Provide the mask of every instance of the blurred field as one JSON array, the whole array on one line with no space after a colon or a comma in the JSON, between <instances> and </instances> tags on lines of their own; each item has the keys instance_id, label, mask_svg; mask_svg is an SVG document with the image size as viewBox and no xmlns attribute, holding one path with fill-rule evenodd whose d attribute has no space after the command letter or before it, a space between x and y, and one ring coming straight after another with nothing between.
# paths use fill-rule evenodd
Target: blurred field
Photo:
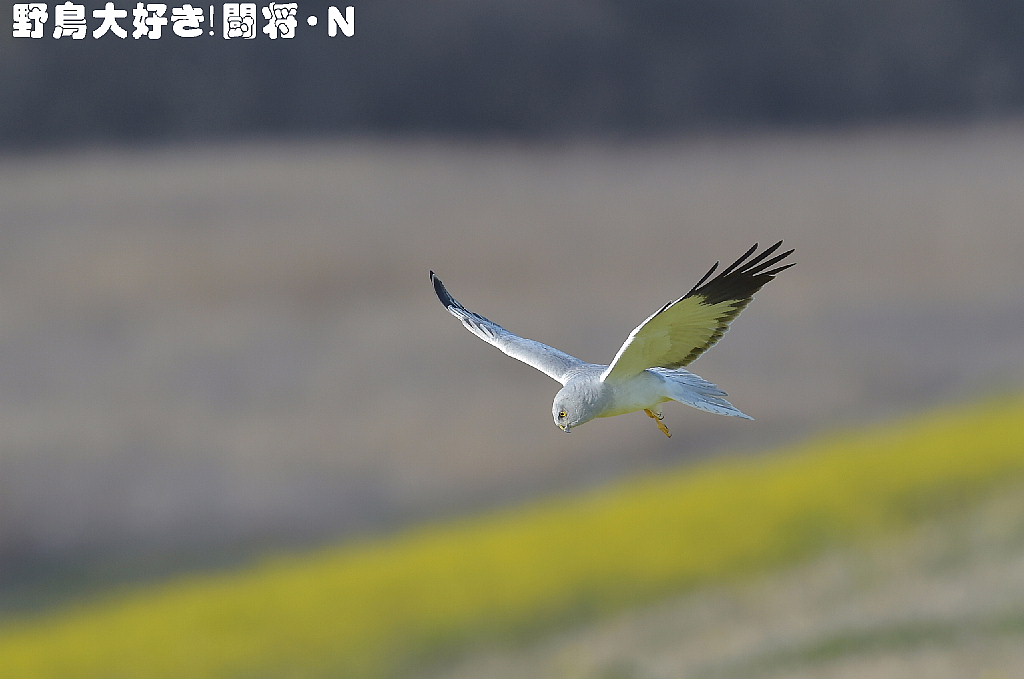
<instances>
[{"instance_id":1,"label":"blurred field","mask_svg":"<svg viewBox=\"0 0 1024 679\"><path fill-rule=\"evenodd\" d=\"M758 450L826 427L889 418L908 410L1024 384L1023 271L1024 127L903 129L671 140L660 144L544 147L339 142L62 153L0 158L0 486L0 609L11 611L60 603L64 592L245 559L272 549L298 548L595 484L726 450ZM796 249L797 265L763 292L722 343L692 367L759 420L751 424L670 406L666 417L676 436L665 440L642 414L593 423L566 437L549 422L555 383L470 336L437 304L426 277L433 267L464 303L520 332L595 361L608 360L637 321L690 286L713 261L780 238Z\"/></svg>"},{"instance_id":2,"label":"blurred field","mask_svg":"<svg viewBox=\"0 0 1024 679\"><path fill-rule=\"evenodd\" d=\"M439 677L679 677L949 677L1024 677L1024 486L997 491L976 506L941 514L866 548L834 548L809 563L742 581L714 585L588 624L578 625L532 643L478 650L432 676Z\"/></svg>"},{"instance_id":3,"label":"blurred field","mask_svg":"<svg viewBox=\"0 0 1024 679\"><path fill-rule=\"evenodd\" d=\"M887 539L889 558L914 560L922 525L958 547L950 558L967 557L988 538L987 552L1019 562L1024 544L1020 503L993 505L991 499L1024 483L1024 399L1018 397L957 410L945 409L913 420L863 432L840 432L758 458L724 458L685 470L642 477L579 496L553 499L493 515L426 526L388 538L297 557L272 560L243 571L175 580L150 588L115 594L64 611L0 625L0 677L106 676L419 676L425 668L472 646L528 640L559 626L602 616L676 592L703 588L704 605L734 606L715 589L814 555L842 548L857 556L850 566L839 565L839 581L872 574L858 563L880 558L869 546ZM794 662L813 670L846 653L899 648L907 639L937 646L971 626L979 601L965 611L920 597L904 592L919 607L915 616L896 599L852 602L868 608L833 612L830 625L809 635L806 619L783 621L762 611L762 626L730 645L708 646L699 659L700 675L787 674ZM635 633L660 648L660 658L622 642L589 648L593 657L619 652L618 665L597 665L597 672L541 664L541 674L555 676L633 676L630 663L662 662L658 672L637 664L637 676L680 676L674 665L670 640L693 624L692 617ZM1017 573L1001 596L985 591L990 610L976 636L1020 635L1024 627L1024 584ZM746 603L790 613L804 602L777 596ZM827 561L809 572L808 582L834 581L836 568ZM506 666L505 675L522 676L519 662ZM734 662L715 672L716 654ZM984 530L999 513L1004 515L995 530ZM996 662L973 669L1011 668ZM922 587L916 573L900 573ZM979 524L963 522L972 510ZM912 535L908 548L896 536ZM497 675L492 662L483 674ZM881 616L869 608L882 603Z\"/></svg>"}]
</instances>

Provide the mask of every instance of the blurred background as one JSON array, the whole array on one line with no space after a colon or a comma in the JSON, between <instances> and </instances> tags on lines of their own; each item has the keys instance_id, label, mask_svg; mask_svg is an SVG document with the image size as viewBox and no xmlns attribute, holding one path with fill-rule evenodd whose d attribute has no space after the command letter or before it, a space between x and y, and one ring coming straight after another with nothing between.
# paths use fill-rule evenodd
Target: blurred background
<instances>
[{"instance_id":1,"label":"blurred background","mask_svg":"<svg viewBox=\"0 0 1024 679\"><path fill-rule=\"evenodd\" d=\"M580 1L560 3L445 0L428 6L379 0L355 6L355 36L332 38L301 23L292 40L196 38L54 40L51 16L42 39L16 38L5 20L0 29L0 635L84 602L200 573L245 571L270 555L291 554L604 486L620 478L773 449L840 427L855 431L934 407L1022 391L1024 382L1024 7L1015 2ZM755 423L668 406L669 441L642 414L594 422L566 437L550 423L550 401L559 385L470 336L437 302L426 275L433 268L462 303L514 330L594 362L608 362L630 330L659 306L685 292L713 262L780 239L795 249L796 266L763 290L721 344L691 368L724 388ZM714 666L713 655L666 654L565 663L566 654L636 652L665 624L594 615L542 632L514 634L541 676L671 676ZM676 589L690 598L644 616L719 615L724 628L742 617L754 640L772 623L740 606L722 608L714 591ZM1004 666L928 656L916 664L851 664L857 676L940 675L1024 666L1011 655ZM472 676L523 660L455 645L433 669ZM1006 569L1001 590L1024 611L1024 581ZM810 577L795 571L770 575L791 590ZM991 571L955 582L955 588L993 582ZM1021 560L1024 529L1016 528L1012 558ZM885 562L894 551L882 546L865 559Z\"/></svg>"}]
</instances>

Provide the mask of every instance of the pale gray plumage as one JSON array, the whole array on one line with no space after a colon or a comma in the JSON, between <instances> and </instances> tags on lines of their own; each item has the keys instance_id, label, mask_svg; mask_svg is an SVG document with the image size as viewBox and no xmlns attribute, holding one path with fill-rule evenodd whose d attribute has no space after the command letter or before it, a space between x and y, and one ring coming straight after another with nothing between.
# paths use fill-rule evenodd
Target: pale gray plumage
<instances>
[{"instance_id":1,"label":"pale gray plumage","mask_svg":"<svg viewBox=\"0 0 1024 679\"><path fill-rule=\"evenodd\" d=\"M442 304L474 334L509 355L540 370L563 385L554 400L552 412L556 424L566 432L593 419L644 410L667 436L672 435L662 421L661 403L674 400L708 412L752 419L725 400L726 393L717 386L682 368L698 357L722 337L731 322L749 303L753 294L792 263L772 268L793 250L768 258L782 245L780 241L751 259L747 259L757 250L757 244L714 278L708 280L718 266L717 262L686 295L663 306L631 332L610 365L588 363L548 345L518 336L486 318L469 310L452 296L432 270L430 275L436 293Z\"/></svg>"}]
</instances>

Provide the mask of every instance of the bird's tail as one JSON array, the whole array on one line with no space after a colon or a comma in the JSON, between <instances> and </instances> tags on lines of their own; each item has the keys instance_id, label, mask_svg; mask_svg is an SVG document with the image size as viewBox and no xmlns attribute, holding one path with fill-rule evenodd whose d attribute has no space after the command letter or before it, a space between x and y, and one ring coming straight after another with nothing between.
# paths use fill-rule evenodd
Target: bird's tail
<instances>
[{"instance_id":1,"label":"bird's tail","mask_svg":"<svg viewBox=\"0 0 1024 679\"><path fill-rule=\"evenodd\" d=\"M727 394L716 385L687 370L681 369L651 368L651 370L665 377L670 388L670 397L677 401L704 411L722 415L733 416L749 419L755 419L741 411L724 398Z\"/></svg>"}]
</instances>

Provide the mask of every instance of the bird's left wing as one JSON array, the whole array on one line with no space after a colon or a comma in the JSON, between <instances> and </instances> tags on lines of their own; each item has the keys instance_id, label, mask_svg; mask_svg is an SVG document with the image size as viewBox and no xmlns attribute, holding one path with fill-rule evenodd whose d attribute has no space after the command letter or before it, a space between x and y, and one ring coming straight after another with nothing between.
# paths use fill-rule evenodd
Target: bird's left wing
<instances>
[{"instance_id":1,"label":"bird's left wing","mask_svg":"<svg viewBox=\"0 0 1024 679\"><path fill-rule=\"evenodd\" d=\"M437 296L450 313L461 321L466 328L476 336L493 345L507 355L517 359L541 371L564 385L567 380L567 373L574 368L584 364L582 360L540 342L517 336L496 323L467 309L449 293L439 278L431 270L430 275Z\"/></svg>"},{"instance_id":2,"label":"bird's left wing","mask_svg":"<svg viewBox=\"0 0 1024 679\"><path fill-rule=\"evenodd\" d=\"M757 243L715 278L708 280L718 266L717 262L688 294L667 304L634 329L618 351L610 366L601 376L601 380L616 380L628 378L652 367L676 368L688 365L718 341L727 330L730 323L750 302L753 294L780 272L794 264L770 268L790 254L793 249L768 259L781 245L781 240L748 261L757 248Z\"/></svg>"}]
</instances>

